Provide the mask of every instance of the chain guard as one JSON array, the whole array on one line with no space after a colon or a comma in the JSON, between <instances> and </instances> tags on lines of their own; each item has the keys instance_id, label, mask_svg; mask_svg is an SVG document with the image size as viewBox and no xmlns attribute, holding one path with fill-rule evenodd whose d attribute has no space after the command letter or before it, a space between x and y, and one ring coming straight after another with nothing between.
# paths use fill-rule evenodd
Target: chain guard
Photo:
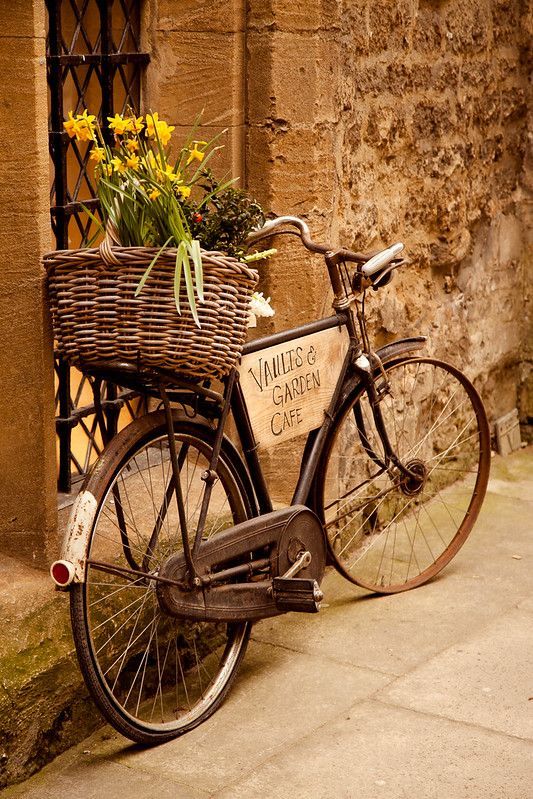
<instances>
[{"instance_id":1,"label":"chain guard","mask_svg":"<svg viewBox=\"0 0 533 799\"><path fill-rule=\"evenodd\" d=\"M182 582L183 587L158 582L156 590L159 603L163 612L175 617L207 621L254 621L285 612L277 607L272 594L272 578L282 576L297 558L302 550L310 551L312 558L311 563L297 575L320 582L324 573L326 557L325 537L319 518L306 506L292 506L247 521L225 530L211 539L202 543L194 564L202 585L190 589L186 582L186 565L182 551L171 556L160 567L159 576L174 581ZM257 556L264 556L267 549L270 557L270 579L253 579L246 582L231 582L215 585L204 582L202 578L212 578L219 571L239 561L243 562Z\"/></svg>"}]
</instances>

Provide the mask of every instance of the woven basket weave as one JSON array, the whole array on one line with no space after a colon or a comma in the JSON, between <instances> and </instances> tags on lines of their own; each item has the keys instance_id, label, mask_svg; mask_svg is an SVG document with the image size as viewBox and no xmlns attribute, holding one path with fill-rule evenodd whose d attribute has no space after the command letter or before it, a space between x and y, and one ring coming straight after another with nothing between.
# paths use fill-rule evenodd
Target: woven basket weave
<instances>
[{"instance_id":1,"label":"woven basket weave","mask_svg":"<svg viewBox=\"0 0 533 799\"><path fill-rule=\"evenodd\" d=\"M55 336L59 352L72 364L79 366L120 359L148 366L166 367L193 378L223 377L239 358L246 335L250 298L257 281L257 272L236 259L217 252L202 252L205 302L196 302L201 327L196 326L190 310L183 279L180 300L181 315L177 313L173 285L177 250L168 248L159 257L138 297L134 296L139 282L158 250L144 247L112 247L105 241L99 248L55 251L44 256Z\"/></svg>"}]
</instances>

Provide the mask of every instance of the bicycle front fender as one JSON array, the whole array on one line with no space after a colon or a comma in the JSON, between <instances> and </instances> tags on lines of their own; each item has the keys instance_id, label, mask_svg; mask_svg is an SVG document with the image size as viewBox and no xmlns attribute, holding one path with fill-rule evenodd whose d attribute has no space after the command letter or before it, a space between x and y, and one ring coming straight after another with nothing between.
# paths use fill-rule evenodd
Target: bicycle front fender
<instances>
[{"instance_id":1,"label":"bicycle front fender","mask_svg":"<svg viewBox=\"0 0 533 799\"><path fill-rule=\"evenodd\" d=\"M412 352L417 351L423 348L427 340L427 336L416 336L397 340L377 349L376 354L384 364Z\"/></svg>"},{"instance_id":2,"label":"bicycle front fender","mask_svg":"<svg viewBox=\"0 0 533 799\"><path fill-rule=\"evenodd\" d=\"M423 348L427 340L425 336L403 338L390 343L376 350L376 354L384 365L404 357ZM351 394L361 382L361 374L353 374L345 381L337 407L341 407L347 396ZM379 367L375 366L376 372Z\"/></svg>"}]
</instances>

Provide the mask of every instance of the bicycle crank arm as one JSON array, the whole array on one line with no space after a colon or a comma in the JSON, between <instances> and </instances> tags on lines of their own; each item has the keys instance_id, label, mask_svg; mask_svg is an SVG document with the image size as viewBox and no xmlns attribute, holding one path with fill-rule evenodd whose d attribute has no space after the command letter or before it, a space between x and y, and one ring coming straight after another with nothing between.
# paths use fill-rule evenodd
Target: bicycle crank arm
<instances>
[{"instance_id":1,"label":"bicycle crank arm","mask_svg":"<svg viewBox=\"0 0 533 799\"><path fill-rule=\"evenodd\" d=\"M206 621L252 621L277 615L289 609L305 610L309 607L284 607L273 591L272 579L260 579L250 582L228 582L221 585L216 583L218 573L229 575L236 572L235 563L246 564L268 551L271 578L283 574L283 583L294 582L293 578L285 578L286 573L298 573L303 579L299 581L318 586L323 576L325 565L325 540L322 526L313 512L304 506L293 506L246 521L230 528L202 543L195 559L196 579L192 588L187 588L187 566L182 552L173 554L161 565L156 590L159 603L164 612L176 617ZM241 579L247 577L243 571Z\"/></svg>"}]
</instances>

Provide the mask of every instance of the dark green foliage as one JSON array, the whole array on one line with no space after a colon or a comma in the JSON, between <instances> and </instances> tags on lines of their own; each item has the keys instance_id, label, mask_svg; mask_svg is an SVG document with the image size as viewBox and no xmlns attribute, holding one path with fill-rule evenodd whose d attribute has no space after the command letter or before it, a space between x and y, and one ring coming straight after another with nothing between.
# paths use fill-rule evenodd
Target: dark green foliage
<instances>
[{"instance_id":1,"label":"dark green foliage","mask_svg":"<svg viewBox=\"0 0 533 799\"><path fill-rule=\"evenodd\" d=\"M196 202L192 197L181 204L193 239L198 239L203 250L218 250L233 256L240 255L245 247L246 237L253 228L260 226L264 223L264 214L259 204L247 196L243 190L230 187L217 191L218 182L213 176L207 168L199 184L209 199Z\"/></svg>"}]
</instances>

